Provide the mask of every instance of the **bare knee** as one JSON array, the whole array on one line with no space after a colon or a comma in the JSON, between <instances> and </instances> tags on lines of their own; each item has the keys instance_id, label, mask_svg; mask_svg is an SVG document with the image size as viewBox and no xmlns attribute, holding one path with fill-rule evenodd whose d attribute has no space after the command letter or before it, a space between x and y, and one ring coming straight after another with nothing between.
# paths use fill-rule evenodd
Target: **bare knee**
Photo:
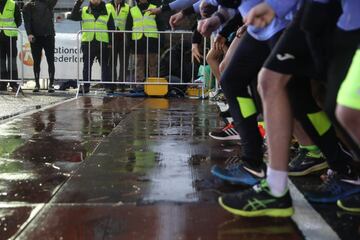
<instances>
[{"instance_id":1,"label":"bare knee","mask_svg":"<svg viewBox=\"0 0 360 240\"><path fill-rule=\"evenodd\" d=\"M212 64L218 62L218 58L217 54L215 50L211 49L206 56L206 61L210 64Z\"/></svg>"},{"instance_id":2,"label":"bare knee","mask_svg":"<svg viewBox=\"0 0 360 240\"><path fill-rule=\"evenodd\" d=\"M225 70L227 65L226 64L224 61L222 61L219 66L220 73L223 73Z\"/></svg>"},{"instance_id":3,"label":"bare knee","mask_svg":"<svg viewBox=\"0 0 360 240\"><path fill-rule=\"evenodd\" d=\"M281 91L286 91L286 87L288 82L290 78L290 76L275 72L274 71L264 68L259 72L258 77L258 89L260 96L264 99L269 98L275 95Z\"/></svg>"},{"instance_id":4,"label":"bare knee","mask_svg":"<svg viewBox=\"0 0 360 240\"><path fill-rule=\"evenodd\" d=\"M343 106L339 106L339 104L336 109L336 117L340 123L345 129L349 130L353 129L357 127L360 121L359 122L358 118L355 113L356 111Z\"/></svg>"},{"instance_id":5,"label":"bare knee","mask_svg":"<svg viewBox=\"0 0 360 240\"><path fill-rule=\"evenodd\" d=\"M209 52L206 56L206 62L210 63L214 60L213 59L210 53Z\"/></svg>"}]
</instances>

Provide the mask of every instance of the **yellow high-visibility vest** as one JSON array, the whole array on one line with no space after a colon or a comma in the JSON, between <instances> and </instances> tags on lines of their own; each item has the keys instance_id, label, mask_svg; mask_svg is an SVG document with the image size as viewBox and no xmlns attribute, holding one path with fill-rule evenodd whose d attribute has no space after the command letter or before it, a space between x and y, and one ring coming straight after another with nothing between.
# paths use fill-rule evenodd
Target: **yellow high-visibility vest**
<instances>
[{"instance_id":1,"label":"yellow high-visibility vest","mask_svg":"<svg viewBox=\"0 0 360 240\"><path fill-rule=\"evenodd\" d=\"M82 8L82 23L81 21L82 30L108 30L108 26L107 26L110 16L111 12L107 9L107 15L101 15L95 20L94 14L90 14L86 11L88 10L88 6L86 6ZM93 41L94 37L97 41L102 42L109 43L109 34L106 32L83 32L82 35L82 42L89 42Z\"/></svg>"},{"instance_id":2,"label":"yellow high-visibility vest","mask_svg":"<svg viewBox=\"0 0 360 240\"><path fill-rule=\"evenodd\" d=\"M134 31L132 35L132 40L137 40L141 39L144 34L146 37L153 38L159 38L159 34L155 33L144 33L144 31L154 31L154 32L158 31L157 25L156 23L155 16L147 12L143 15L140 10L138 6L133 6L130 10L131 15L133 19L133 25L132 30ZM150 4L148 8L148 9L152 9L156 8L156 6L151 4Z\"/></svg>"},{"instance_id":3,"label":"yellow high-visibility vest","mask_svg":"<svg viewBox=\"0 0 360 240\"><path fill-rule=\"evenodd\" d=\"M5 3L4 9L2 13L0 11L0 28L12 28L17 29L17 27L15 21L15 2L12 0L7 0L6 5ZM18 32L16 30L0 30L0 32L3 31L4 31L4 34L9 37L16 37L18 36Z\"/></svg>"},{"instance_id":4,"label":"yellow high-visibility vest","mask_svg":"<svg viewBox=\"0 0 360 240\"><path fill-rule=\"evenodd\" d=\"M115 8L112 3L107 3L106 6L108 10L109 11L111 12L116 26L116 29L122 31L126 29L126 21L128 17L130 11L130 7L129 5L125 3L125 5L121 7L121 8L118 14Z\"/></svg>"}]
</instances>

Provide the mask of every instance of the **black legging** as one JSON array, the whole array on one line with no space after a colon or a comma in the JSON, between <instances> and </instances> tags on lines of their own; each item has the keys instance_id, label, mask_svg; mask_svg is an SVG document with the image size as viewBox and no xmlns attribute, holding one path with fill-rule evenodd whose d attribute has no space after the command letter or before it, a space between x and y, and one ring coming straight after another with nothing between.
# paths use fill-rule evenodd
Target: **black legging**
<instances>
[{"instance_id":1,"label":"black legging","mask_svg":"<svg viewBox=\"0 0 360 240\"><path fill-rule=\"evenodd\" d=\"M260 41L253 38L250 34L246 33L242 39L234 54L232 59L221 78L221 85L229 105L230 113L234 120L234 124L241 137L242 156L243 160L247 161L257 167L259 167L263 162L263 140L258 129L257 116L258 110L254 109L255 103L254 99L249 92L249 88L254 81L256 81L258 73L273 47L281 34L281 33L276 34L270 39L266 41Z\"/></svg>"},{"instance_id":2,"label":"black legging","mask_svg":"<svg viewBox=\"0 0 360 240\"><path fill-rule=\"evenodd\" d=\"M299 70L289 82L288 89L293 113L295 118L299 121L306 132L312 140L321 150L327 159L330 168L342 174L349 174L349 169L353 169L353 158L343 149L337 136L334 127L329 123L333 124L333 121L326 120L321 108L317 104L312 94L310 81L313 74L313 72L305 71L308 76L302 75ZM295 23L291 24L292 31L288 31L296 34L296 39L297 49L301 49L302 53L293 53L296 55L306 56L307 59L302 59L310 64L313 64L311 57L309 45L305 33L300 30L300 26L298 22ZM325 121L318 123L318 127L323 128L321 133L314 125L314 123L310 120L311 116L320 116L320 119ZM329 126L326 129L325 126Z\"/></svg>"},{"instance_id":3,"label":"black legging","mask_svg":"<svg viewBox=\"0 0 360 240\"><path fill-rule=\"evenodd\" d=\"M16 63L17 57L17 38L15 37L11 38L7 37L5 37L0 40L0 79L18 80L17 61ZM6 87L7 83L1 82L0 83L0 87ZM12 87L16 87L18 85L14 82L9 83Z\"/></svg>"},{"instance_id":4,"label":"black legging","mask_svg":"<svg viewBox=\"0 0 360 240\"><path fill-rule=\"evenodd\" d=\"M288 87L290 100L294 116L301 124L305 131L316 145L319 147L326 158L331 169L343 174L348 174L353 162L352 157L345 152L338 139L334 128L327 120L329 127L321 134L315 127L309 116L318 114L324 116L322 109L317 104L311 93L311 87L310 78L308 77L295 76L290 81ZM320 122L319 124L325 124Z\"/></svg>"},{"instance_id":5,"label":"black legging","mask_svg":"<svg viewBox=\"0 0 360 240\"><path fill-rule=\"evenodd\" d=\"M37 84L39 83L40 73L40 69L42 54L42 50L44 49L48 65L48 70L50 81L52 84L54 80L55 70L54 58L55 50L55 36L35 36L35 40L31 45L31 50L34 62L33 71L34 69L35 80Z\"/></svg>"}]
</instances>

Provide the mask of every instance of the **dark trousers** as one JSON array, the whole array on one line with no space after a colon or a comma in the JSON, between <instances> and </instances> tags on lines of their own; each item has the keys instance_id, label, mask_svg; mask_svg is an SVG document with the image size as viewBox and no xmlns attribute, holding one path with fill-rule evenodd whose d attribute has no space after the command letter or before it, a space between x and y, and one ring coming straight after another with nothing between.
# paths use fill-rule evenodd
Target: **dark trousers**
<instances>
[{"instance_id":1,"label":"dark trousers","mask_svg":"<svg viewBox=\"0 0 360 240\"><path fill-rule=\"evenodd\" d=\"M109 74L109 65L108 67L109 51L108 44L106 43L101 43L97 41L93 41L90 43L83 43L82 45L83 59L84 66L83 64L83 81L91 81L91 78L92 66L96 57L97 61L98 60L101 67L101 81L110 81ZM90 84L84 84L85 88L89 88Z\"/></svg>"},{"instance_id":2,"label":"dark trousers","mask_svg":"<svg viewBox=\"0 0 360 240\"><path fill-rule=\"evenodd\" d=\"M130 51L131 50L127 49L129 43L126 42L126 37L127 36L122 33L115 33L113 39L111 52L109 54L109 67L110 77L111 81L116 82L126 82L127 80L128 66ZM116 85L115 84L110 86L111 89L115 89ZM117 66L119 62L119 67L117 67Z\"/></svg>"},{"instance_id":3,"label":"dark trousers","mask_svg":"<svg viewBox=\"0 0 360 240\"><path fill-rule=\"evenodd\" d=\"M251 102L255 103L255 99L254 97L257 93L253 91L252 97L249 93L249 88L252 84L257 79L257 75L263 65L271 50L277 41L281 33L276 34L269 41L259 41L253 38L250 34L246 33L243 38L240 44L236 50L232 59L221 78L221 85L229 105L230 113L233 118L235 127L240 135L241 139L242 157L250 163L258 166L263 163L263 140L258 129L257 116L258 112L247 114L246 111L246 106L242 106L238 99L244 99L245 104Z\"/></svg>"},{"instance_id":4,"label":"dark trousers","mask_svg":"<svg viewBox=\"0 0 360 240\"><path fill-rule=\"evenodd\" d=\"M17 61L16 63L17 57L17 38L2 37L1 39L0 37L0 71L1 73L0 78L3 80L18 80ZM0 86L1 90L6 88L8 83L6 82L0 82ZM14 82L10 82L10 86L16 89L17 85L18 84Z\"/></svg>"},{"instance_id":5,"label":"dark trousers","mask_svg":"<svg viewBox=\"0 0 360 240\"><path fill-rule=\"evenodd\" d=\"M54 57L55 51L55 36L35 36L35 40L31 44L31 50L34 62L33 70L34 72L35 80L37 84L39 83L40 73L40 68L42 56L42 50L44 49L48 65L48 72L51 85L54 81L55 71Z\"/></svg>"}]
</instances>

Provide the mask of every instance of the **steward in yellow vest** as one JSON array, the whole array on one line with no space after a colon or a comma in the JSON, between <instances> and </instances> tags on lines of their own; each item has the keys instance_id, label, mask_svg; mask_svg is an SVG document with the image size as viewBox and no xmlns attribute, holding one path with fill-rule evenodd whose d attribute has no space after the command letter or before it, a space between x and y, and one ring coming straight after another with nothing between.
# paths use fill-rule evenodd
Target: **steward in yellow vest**
<instances>
[{"instance_id":1,"label":"steward in yellow vest","mask_svg":"<svg viewBox=\"0 0 360 240\"><path fill-rule=\"evenodd\" d=\"M106 6L111 12L113 16L116 28L116 30L121 30L119 31L126 30L126 25L127 21L130 11L130 6L123 0L112 0L112 1L106 4Z\"/></svg>"},{"instance_id":2,"label":"steward in yellow vest","mask_svg":"<svg viewBox=\"0 0 360 240\"><path fill-rule=\"evenodd\" d=\"M132 53L137 54L136 61L136 77L135 75L137 81L144 81L148 77L157 77L157 60L158 46L160 35L156 32L160 30L159 23L157 16L152 14L145 10L154 9L157 7L152 4L150 4L148 0L138 0L136 5L130 9L131 19L130 17L129 24L133 32L131 36L132 42ZM146 55L148 52L148 63L146 63L147 60ZM146 66L150 67L146 72Z\"/></svg>"},{"instance_id":3,"label":"steward in yellow vest","mask_svg":"<svg viewBox=\"0 0 360 240\"><path fill-rule=\"evenodd\" d=\"M1 53L0 64L1 73L0 79L18 80L17 63L16 65L17 53L17 46L16 42L17 40L18 32L13 30L5 30L1 29L2 28L8 28L17 29L21 25L22 21L20 10L17 4L12 0L0 0L0 55ZM4 82L0 82L0 91L6 91L8 83ZM11 85L13 91L17 91L17 84L13 82L10 82L10 87Z\"/></svg>"},{"instance_id":4,"label":"steward in yellow vest","mask_svg":"<svg viewBox=\"0 0 360 240\"><path fill-rule=\"evenodd\" d=\"M78 0L75 4L70 16L69 19L76 21L81 21L82 34L81 35L81 46L83 54L83 81L87 82L91 81L91 73L92 65L96 57L101 66L101 81L111 82L110 76L111 70L108 63L109 54L109 50L112 46L112 34L104 31L115 30L115 25L111 10L107 9L105 2L101 0L90 0L90 4L81 8L83 0ZM85 83L83 89L85 93L89 92L90 83Z\"/></svg>"}]
</instances>

